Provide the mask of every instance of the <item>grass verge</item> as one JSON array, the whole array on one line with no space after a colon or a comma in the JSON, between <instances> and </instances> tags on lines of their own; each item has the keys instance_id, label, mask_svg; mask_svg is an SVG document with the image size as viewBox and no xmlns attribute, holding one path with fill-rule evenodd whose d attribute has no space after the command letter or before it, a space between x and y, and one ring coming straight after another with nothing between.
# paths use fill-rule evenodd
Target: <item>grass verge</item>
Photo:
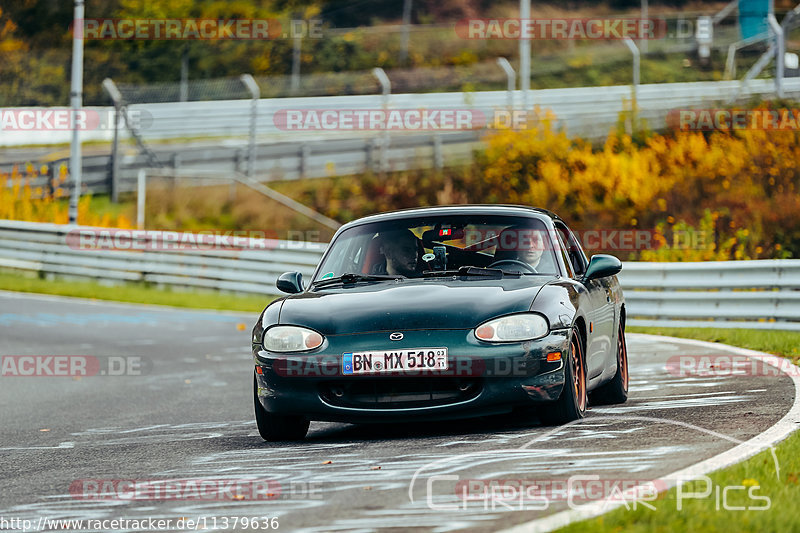
<instances>
[{"instance_id":1,"label":"grass verge","mask_svg":"<svg viewBox=\"0 0 800 533\"><path fill-rule=\"evenodd\" d=\"M673 328L651 327L633 327L627 326L626 331L628 332L670 336L694 339L713 342L717 342L778 355L791 359L795 364L800 363L800 332L772 330L737 329L709 328Z\"/></svg>"},{"instance_id":2,"label":"grass verge","mask_svg":"<svg viewBox=\"0 0 800 533\"><path fill-rule=\"evenodd\" d=\"M602 516L570 525L557 531L573 533L601 533L608 532L657 533L698 531L727 533L742 531L777 532L800 531L800 508L796 505L800 494L800 432L795 432L775 448L780 470L777 474L773 459L768 450L745 461L709 475L713 492L706 498L682 499L682 509L678 510L678 490L673 489L661 494L657 500L650 503L655 510L640 505L635 509L622 507ZM800 332L702 328L656 328L630 327L628 331L720 342L788 357L797 363L799 358ZM690 491L705 492L707 484L699 480L696 485L685 488L684 495ZM724 500L721 495L725 487L748 487L738 491L731 489ZM768 502L757 497L769 497L769 509L756 511L755 507L765 507Z\"/></svg>"},{"instance_id":3,"label":"grass verge","mask_svg":"<svg viewBox=\"0 0 800 533\"><path fill-rule=\"evenodd\" d=\"M57 279L53 280L44 279L6 270L0 270L0 290L4 290L55 295L132 303L163 305L188 308L237 311L259 313L273 297L267 296L226 294L208 291L177 291L147 286L143 284L133 283L115 286L110 286L91 281L71 281Z\"/></svg>"}]
</instances>

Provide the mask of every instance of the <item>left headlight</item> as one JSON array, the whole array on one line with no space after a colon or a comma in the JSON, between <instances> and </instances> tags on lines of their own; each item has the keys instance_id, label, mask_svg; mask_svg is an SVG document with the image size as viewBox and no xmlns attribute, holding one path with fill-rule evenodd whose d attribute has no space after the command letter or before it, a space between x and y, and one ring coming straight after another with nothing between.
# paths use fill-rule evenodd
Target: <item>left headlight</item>
<instances>
[{"instance_id":1,"label":"left headlight","mask_svg":"<svg viewBox=\"0 0 800 533\"><path fill-rule=\"evenodd\" d=\"M322 335L317 332L307 328L296 326L279 326L272 326L264 332L262 344L266 350L274 352L295 352L312 350L322 345L323 341Z\"/></svg>"},{"instance_id":2,"label":"left headlight","mask_svg":"<svg viewBox=\"0 0 800 533\"><path fill-rule=\"evenodd\" d=\"M516 342L536 339L546 336L550 330L546 318L541 315L533 313L523 313L498 318L487 321L475 328L475 334L478 339L489 342Z\"/></svg>"}]
</instances>

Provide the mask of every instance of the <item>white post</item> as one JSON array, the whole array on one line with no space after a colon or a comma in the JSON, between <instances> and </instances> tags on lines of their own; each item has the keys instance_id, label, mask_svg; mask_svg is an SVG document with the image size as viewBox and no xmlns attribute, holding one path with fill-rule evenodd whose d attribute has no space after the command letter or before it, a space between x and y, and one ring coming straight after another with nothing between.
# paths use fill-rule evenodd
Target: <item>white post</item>
<instances>
[{"instance_id":1,"label":"white post","mask_svg":"<svg viewBox=\"0 0 800 533\"><path fill-rule=\"evenodd\" d=\"M640 83L640 54L635 42L629 37L627 37L623 40L633 55L633 96L635 106L638 101L638 87Z\"/></svg>"},{"instance_id":2,"label":"white post","mask_svg":"<svg viewBox=\"0 0 800 533\"><path fill-rule=\"evenodd\" d=\"M640 29L643 28L646 21L648 17L648 0L641 0L641 19L639 25L640 33L644 33ZM643 37L640 40L640 45L643 52L646 53L648 52L648 46L647 39Z\"/></svg>"},{"instance_id":3,"label":"white post","mask_svg":"<svg viewBox=\"0 0 800 533\"><path fill-rule=\"evenodd\" d=\"M83 62L84 0L75 0L74 5L72 65L71 76L71 89L70 96L72 112L72 129L70 163L70 174L73 180L73 190L69 204L69 224L78 224L78 208L82 185L81 174L82 157L81 150L79 124L79 116L82 112Z\"/></svg>"},{"instance_id":4,"label":"white post","mask_svg":"<svg viewBox=\"0 0 800 533\"><path fill-rule=\"evenodd\" d=\"M112 99L115 108L114 115L114 133L111 158L111 178L110 182L111 200L114 204L118 202L119 186L119 131L121 124L121 117L123 102L123 97L111 78L105 78L102 83L103 87Z\"/></svg>"},{"instance_id":5,"label":"white post","mask_svg":"<svg viewBox=\"0 0 800 533\"><path fill-rule=\"evenodd\" d=\"M377 67L372 70L373 75L377 78L382 88L382 104L385 117L388 118L389 98L391 91L391 83L383 68ZM388 130L384 130L381 146L381 170L385 172L388 170L388 153L389 135Z\"/></svg>"},{"instance_id":6,"label":"white post","mask_svg":"<svg viewBox=\"0 0 800 533\"><path fill-rule=\"evenodd\" d=\"M775 83L776 93L779 98L783 98L784 94L783 90L783 86L785 51L785 39L784 30L777 20L773 13L770 13L767 18L770 26L775 35L776 43L776 66Z\"/></svg>"},{"instance_id":7,"label":"white post","mask_svg":"<svg viewBox=\"0 0 800 533\"><path fill-rule=\"evenodd\" d=\"M293 39L292 68L291 79L291 94L295 95L299 92L300 86L301 53L302 45L302 37L303 27L301 23L298 28L297 20L291 20L291 30L294 34ZM300 15L296 13L295 17L299 20Z\"/></svg>"},{"instance_id":8,"label":"white post","mask_svg":"<svg viewBox=\"0 0 800 533\"><path fill-rule=\"evenodd\" d=\"M507 76L507 103L510 112L514 107L514 92L516 84L516 73L508 60L504 57L499 57L497 60L498 65L503 69Z\"/></svg>"},{"instance_id":9,"label":"white post","mask_svg":"<svg viewBox=\"0 0 800 533\"><path fill-rule=\"evenodd\" d=\"M404 0L402 20L403 28L401 42L401 59L403 62L407 61L409 54L409 38L412 4L412 0Z\"/></svg>"},{"instance_id":10,"label":"white post","mask_svg":"<svg viewBox=\"0 0 800 533\"><path fill-rule=\"evenodd\" d=\"M520 61L520 70L521 82L520 87L522 94L522 108L527 111L528 101L528 94L530 86L530 54L531 52L529 36L524 32L520 39L519 49ZM520 0L520 19L525 20L530 19L530 0ZM520 27L524 27L523 23Z\"/></svg>"},{"instance_id":11,"label":"white post","mask_svg":"<svg viewBox=\"0 0 800 533\"><path fill-rule=\"evenodd\" d=\"M249 74L244 74L239 77L249 91L252 97L251 104L250 129L249 136L249 143L247 169L246 177L252 178L254 173L256 156L256 137L257 115L258 102L260 97L260 89L253 77Z\"/></svg>"}]
</instances>

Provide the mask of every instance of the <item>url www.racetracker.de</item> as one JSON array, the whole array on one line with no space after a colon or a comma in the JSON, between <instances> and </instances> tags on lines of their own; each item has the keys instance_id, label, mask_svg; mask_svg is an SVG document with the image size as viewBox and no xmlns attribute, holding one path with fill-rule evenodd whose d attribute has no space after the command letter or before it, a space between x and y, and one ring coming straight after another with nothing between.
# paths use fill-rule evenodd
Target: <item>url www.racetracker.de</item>
<instances>
[{"instance_id":1,"label":"url www.racetracker.de","mask_svg":"<svg viewBox=\"0 0 800 533\"><path fill-rule=\"evenodd\" d=\"M126 531L133 530L137 531L196 530L216 529L227 530L277 530L279 526L278 517L250 517L218 516L172 519L152 518L130 519L71 519L40 517L36 520L4 517L0 516L0 530L23 531L83 530L90 531Z\"/></svg>"}]
</instances>

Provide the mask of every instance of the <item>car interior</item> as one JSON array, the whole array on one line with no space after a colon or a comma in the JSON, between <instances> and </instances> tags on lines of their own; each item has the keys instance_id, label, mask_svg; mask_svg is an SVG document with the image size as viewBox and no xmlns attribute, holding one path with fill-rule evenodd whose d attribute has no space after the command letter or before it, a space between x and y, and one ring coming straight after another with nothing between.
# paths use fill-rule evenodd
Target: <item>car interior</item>
<instances>
[{"instance_id":1,"label":"car interior","mask_svg":"<svg viewBox=\"0 0 800 533\"><path fill-rule=\"evenodd\" d=\"M518 260L517 253L512 250L502 250L497 247L497 234L491 233L486 239L468 246L463 246L465 232L463 228L451 229L448 235L442 235L441 224L423 231L421 236L416 228L410 228L417 236L418 251L417 260L419 273L432 270L456 270L463 266L473 266L485 268L500 260ZM363 274L372 274L384 272L386 260L380 250L381 244L380 233L376 232L371 237L365 247L359 272ZM546 247L551 253L544 253L535 269L536 273L552 274L557 271L551 245ZM436 248L443 249L446 259L445 265L437 266L433 259L436 255ZM524 274L529 272L510 263L497 267L507 271L518 271ZM500 231L517 228L511 225ZM426 262L423 258L430 259Z\"/></svg>"}]
</instances>

